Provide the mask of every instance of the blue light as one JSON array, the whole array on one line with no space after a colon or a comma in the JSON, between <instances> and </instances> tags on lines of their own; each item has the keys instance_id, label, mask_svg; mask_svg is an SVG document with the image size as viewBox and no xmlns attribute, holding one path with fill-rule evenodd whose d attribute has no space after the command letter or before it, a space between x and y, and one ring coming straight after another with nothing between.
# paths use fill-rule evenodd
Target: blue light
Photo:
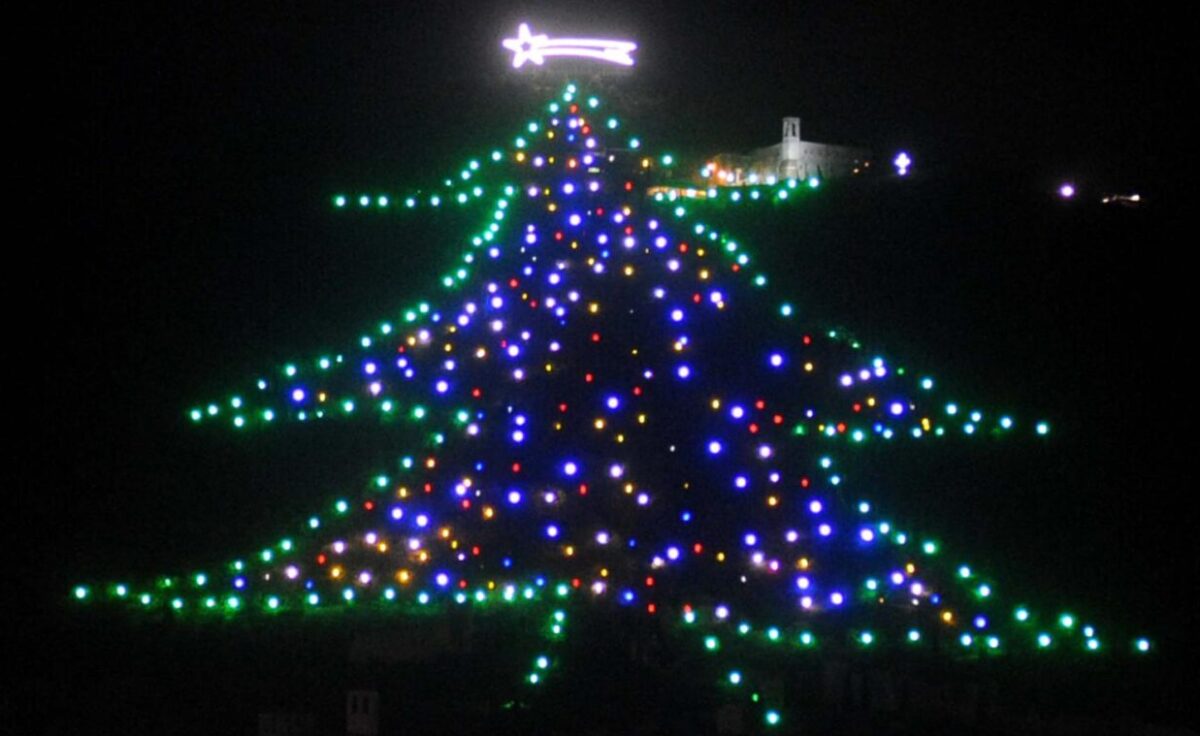
<instances>
[{"instance_id":1,"label":"blue light","mask_svg":"<svg viewBox=\"0 0 1200 736\"><path fill-rule=\"evenodd\" d=\"M708 450L710 454L715 455L719 454L722 450L722 446L720 442L715 440L709 442L708 446Z\"/></svg>"},{"instance_id":2,"label":"blue light","mask_svg":"<svg viewBox=\"0 0 1200 736\"><path fill-rule=\"evenodd\" d=\"M306 395L304 390L301 388L294 388L291 394L292 400L297 403L304 401Z\"/></svg>"},{"instance_id":3,"label":"blue light","mask_svg":"<svg viewBox=\"0 0 1200 736\"><path fill-rule=\"evenodd\" d=\"M769 360L770 365L777 368L783 365L784 359L782 355L778 353L774 353L770 355Z\"/></svg>"}]
</instances>

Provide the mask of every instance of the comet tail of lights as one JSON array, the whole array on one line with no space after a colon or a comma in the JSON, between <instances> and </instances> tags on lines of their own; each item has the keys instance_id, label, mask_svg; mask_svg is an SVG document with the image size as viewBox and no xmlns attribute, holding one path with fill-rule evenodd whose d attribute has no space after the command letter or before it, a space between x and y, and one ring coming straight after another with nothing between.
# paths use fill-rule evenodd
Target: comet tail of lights
<instances>
[{"instance_id":1,"label":"comet tail of lights","mask_svg":"<svg viewBox=\"0 0 1200 736\"><path fill-rule=\"evenodd\" d=\"M1029 605L930 531L907 526L902 509L879 507L855 481L857 447L935 452L941 443L1053 442L1053 424L961 398L931 375L868 349L847 333L814 325L773 288L744 243L718 221L731 193L651 187L620 172L601 151L636 141L600 99L569 84L501 145L464 165L437 194L413 195L411 208L457 202L478 215L478 225L458 238L463 252L441 274L431 295L387 316L335 350L272 366L223 396L197 402L184 415L197 428L242 433L268 431L282 423L411 428L393 466L369 468L295 525L225 561L144 581L130 578L74 586L68 596L82 606L110 605L200 620L253 616L390 617L477 609L529 608L542 620L546 646L512 674L515 687L538 688L561 671L555 646L573 630L571 611L638 612L678 636L678 645L721 664L715 687L750 704L766 728L788 723L787 704L759 686L771 678L771 651L801 656L895 650L965 661L1006 655L1096 657L1112 652L1153 653L1153 639L1112 635L1082 614ZM358 208L345 196L332 202L338 212L408 214L405 198L369 199ZM785 179L761 194L780 204L822 195L815 183Z\"/></svg>"},{"instance_id":2,"label":"comet tail of lights","mask_svg":"<svg viewBox=\"0 0 1200 736\"><path fill-rule=\"evenodd\" d=\"M567 57L588 59L606 62L622 66L631 66L635 63L632 54L637 48L637 44L629 41L580 38L551 38L545 34L533 34L528 24L523 23L518 26L518 37L503 40L503 47L513 52L512 66L519 69L528 61L540 66L544 64L547 57Z\"/></svg>"}]
</instances>

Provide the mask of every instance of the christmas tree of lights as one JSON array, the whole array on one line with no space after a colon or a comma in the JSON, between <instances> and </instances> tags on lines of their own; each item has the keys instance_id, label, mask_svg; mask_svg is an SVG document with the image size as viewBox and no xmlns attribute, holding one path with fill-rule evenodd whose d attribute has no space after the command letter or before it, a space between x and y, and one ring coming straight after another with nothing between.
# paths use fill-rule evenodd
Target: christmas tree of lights
<instances>
[{"instance_id":1,"label":"christmas tree of lights","mask_svg":"<svg viewBox=\"0 0 1200 736\"><path fill-rule=\"evenodd\" d=\"M856 446L967 441L972 435L1045 437L1051 427L945 397L935 381L867 351L850 336L805 325L788 302L777 299L738 238L704 221L726 207L815 197L820 180L783 180L742 188L653 186L670 156L649 156L597 99L569 84L509 145L473 161L432 192L334 197L336 208L475 208L485 217L457 266L441 279L441 299L419 302L358 338L345 351L282 365L232 395L187 410L188 421L249 433L287 422L412 424L426 444L397 449L398 466L374 471L281 538L227 564L142 583L80 584L72 593L81 604L113 604L189 617L340 615L396 616L466 607L533 607L544 619L547 648L531 655L524 686L537 687L558 665L553 644L567 634L573 608L628 609L665 620L696 648L723 661L720 685L750 695L757 652L934 648L944 657L981 658L1015 652L1095 653L1113 648L1089 621L1072 613L1040 611L1004 597L992 579L945 554L937 541L882 513L851 488ZM782 704L753 698L766 726L782 723ZM1152 649L1148 638L1128 643L1136 653Z\"/></svg>"}]
</instances>

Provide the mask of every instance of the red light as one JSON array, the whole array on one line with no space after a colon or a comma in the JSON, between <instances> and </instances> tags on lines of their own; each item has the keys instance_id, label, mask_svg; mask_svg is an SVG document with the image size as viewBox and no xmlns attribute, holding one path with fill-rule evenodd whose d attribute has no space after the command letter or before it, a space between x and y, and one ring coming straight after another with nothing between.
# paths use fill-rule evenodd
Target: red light
<instances>
[{"instance_id":1,"label":"red light","mask_svg":"<svg viewBox=\"0 0 1200 736\"><path fill-rule=\"evenodd\" d=\"M657 608L655 603L651 603L647 605L647 609L648 613L652 615L656 613Z\"/></svg>"},{"instance_id":2,"label":"red light","mask_svg":"<svg viewBox=\"0 0 1200 736\"><path fill-rule=\"evenodd\" d=\"M514 462L512 465L512 473L517 474L521 472L521 466L519 462Z\"/></svg>"},{"instance_id":3,"label":"red light","mask_svg":"<svg viewBox=\"0 0 1200 736\"><path fill-rule=\"evenodd\" d=\"M752 434L756 434L759 430L759 426L755 423L751 423L748 427L749 432Z\"/></svg>"},{"instance_id":4,"label":"red light","mask_svg":"<svg viewBox=\"0 0 1200 736\"><path fill-rule=\"evenodd\" d=\"M650 576L648 576L645 580L645 585L648 587L653 587L655 583L654 578Z\"/></svg>"},{"instance_id":5,"label":"red light","mask_svg":"<svg viewBox=\"0 0 1200 736\"><path fill-rule=\"evenodd\" d=\"M364 506L365 510L369 511L373 510L375 504L371 501L365 501Z\"/></svg>"}]
</instances>

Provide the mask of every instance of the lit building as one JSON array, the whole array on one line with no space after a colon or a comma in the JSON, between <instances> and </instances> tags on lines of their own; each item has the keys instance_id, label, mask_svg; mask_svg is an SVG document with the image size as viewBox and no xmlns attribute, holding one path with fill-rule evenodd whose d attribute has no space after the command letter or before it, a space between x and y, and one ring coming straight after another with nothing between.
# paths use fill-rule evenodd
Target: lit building
<instances>
[{"instance_id":1,"label":"lit building","mask_svg":"<svg viewBox=\"0 0 1200 736\"><path fill-rule=\"evenodd\" d=\"M860 174L870 167L870 150L863 148L805 141L801 139L799 117L788 117L783 119L781 142L746 154L721 153L709 158L701 173L706 184L721 186L740 186L775 183L786 179L807 179L814 176L820 179L838 178Z\"/></svg>"}]
</instances>

